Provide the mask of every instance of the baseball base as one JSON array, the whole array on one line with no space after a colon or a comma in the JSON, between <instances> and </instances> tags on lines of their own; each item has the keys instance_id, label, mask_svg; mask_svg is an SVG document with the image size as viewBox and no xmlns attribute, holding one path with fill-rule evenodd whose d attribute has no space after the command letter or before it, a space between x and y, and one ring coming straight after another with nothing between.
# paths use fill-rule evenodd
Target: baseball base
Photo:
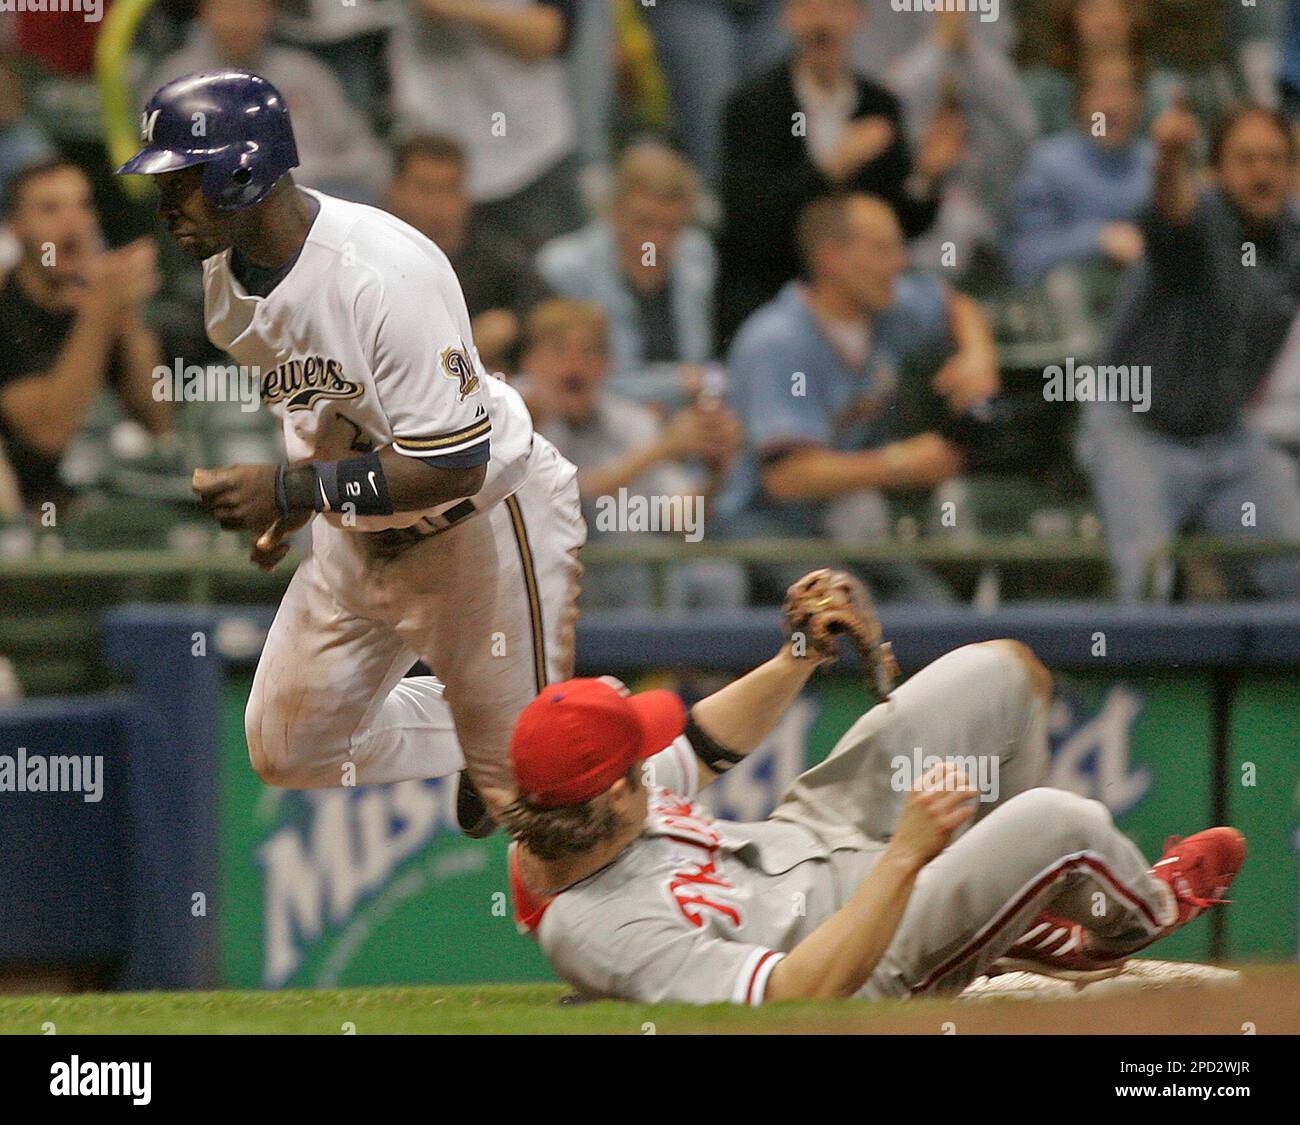
<instances>
[{"instance_id":1,"label":"baseball base","mask_svg":"<svg viewBox=\"0 0 1300 1125\"><path fill-rule=\"evenodd\" d=\"M1030 971L1014 971L977 978L960 995L960 999L977 1002L1000 999L1059 1000L1066 999L1093 999L1129 992L1198 987L1225 987L1241 983L1241 974L1235 970L1200 964L1141 959L1127 961L1120 972L1091 980L1067 980Z\"/></svg>"}]
</instances>

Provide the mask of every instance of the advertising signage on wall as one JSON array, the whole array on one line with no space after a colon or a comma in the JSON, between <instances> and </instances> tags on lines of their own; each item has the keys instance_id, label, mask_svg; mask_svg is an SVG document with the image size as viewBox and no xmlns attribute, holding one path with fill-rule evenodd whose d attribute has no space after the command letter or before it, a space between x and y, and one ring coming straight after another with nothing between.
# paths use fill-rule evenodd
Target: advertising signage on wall
<instances>
[{"instance_id":1,"label":"advertising signage on wall","mask_svg":"<svg viewBox=\"0 0 1300 1125\"><path fill-rule=\"evenodd\" d=\"M508 895L504 840L468 841L456 829L451 781L410 782L392 786L295 792L264 787L247 765L241 719L248 677L236 675L226 685L222 743L223 983L267 987L552 979L534 944L515 931ZM1093 675L1060 677L1049 723L1053 754L1048 783L1102 801L1148 855L1158 855L1165 836L1204 827L1211 809L1211 688L1208 674L1165 674L1127 678ZM765 817L799 771L825 756L867 703L858 682L850 676L826 676L815 681L750 763L726 778L708 796L716 814L742 820ZM1208 954L1209 929L1203 925L1182 931L1167 943L1164 956L1196 959Z\"/></svg>"}]
</instances>

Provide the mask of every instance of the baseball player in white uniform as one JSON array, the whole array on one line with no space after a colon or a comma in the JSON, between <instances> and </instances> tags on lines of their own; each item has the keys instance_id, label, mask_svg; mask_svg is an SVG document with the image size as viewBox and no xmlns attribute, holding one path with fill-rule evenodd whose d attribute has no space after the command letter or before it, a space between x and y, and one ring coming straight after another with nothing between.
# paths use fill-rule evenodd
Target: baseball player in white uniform
<instances>
[{"instance_id":1,"label":"baseball player in white uniform","mask_svg":"<svg viewBox=\"0 0 1300 1125\"><path fill-rule=\"evenodd\" d=\"M789 643L771 660L690 708L663 690L631 695L615 680L574 680L549 686L520 716L510 750L520 795L503 820L512 837L510 875L518 925L536 936L555 969L584 995L646 1002L745 1003L813 997L905 997L956 992L997 965L1084 977L1117 971L1126 956L1188 922L1221 897L1244 860L1244 840L1229 827L1171 840L1153 867L1114 826L1104 805L1067 792L1039 787L1047 761L1046 719L1051 677L1024 645L994 640L957 649L919 672L857 721L823 763L802 774L770 819L755 824L717 820L699 800L699 791L761 741L805 684L818 660L795 655ZM905 769L919 754L941 759L919 784ZM992 792L971 785L976 774L999 779ZM977 769L979 757L999 763L997 773Z\"/></svg>"},{"instance_id":2,"label":"baseball player in white uniform","mask_svg":"<svg viewBox=\"0 0 1300 1125\"><path fill-rule=\"evenodd\" d=\"M144 116L145 149L121 171L152 173L160 193L160 213L183 249L203 260L207 332L214 343L260 376L261 399L282 421L288 461L282 465L234 465L195 473L194 488L221 526L251 533L253 561L268 568L284 557L286 533L312 519L312 550L293 577L267 638L248 703L246 726L251 763L266 783L296 788L384 783L445 775L465 765L488 811L500 810L513 796L506 751L514 718L547 681L570 674L580 548L585 538L574 469L534 429L520 396L479 362L461 289L444 253L424 236L387 213L295 186L287 170L298 163L285 107L272 86L254 75L220 72L177 79L154 94ZM435 676L403 678L422 657ZM197 118L205 123L201 142L191 134Z\"/></svg>"}]
</instances>

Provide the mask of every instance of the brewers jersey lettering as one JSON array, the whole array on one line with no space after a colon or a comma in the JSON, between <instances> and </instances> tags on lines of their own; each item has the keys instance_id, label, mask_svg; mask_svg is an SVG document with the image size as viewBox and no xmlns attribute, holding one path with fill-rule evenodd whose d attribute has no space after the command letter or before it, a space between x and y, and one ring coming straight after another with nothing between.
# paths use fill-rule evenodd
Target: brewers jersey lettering
<instances>
[{"instance_id":1,"label":"brewers jersey lettering","mask_svg":"<svg viewBox=\"0 0 1300 1125\"><path fill-rule=\"evenodd\" d=\"M339 459L391 445L397 452L451 468L487 463L488 477L474 504L483 508L513 492L524 477L533 433L528 412L516 390L485 372L472 345L470 320L455 273L442 251L412 227L380 210L301 189L319 202L320 209L292 271L265 297L247 294L231 272L229 249L204 262L206 322L211 341L260 376L262 402L281 420L289 461ZM437 509L354 518L359 531L406 526L455 506L454 500ZM326 518L339 525L344 516L328 512Z\"/></svg>"}]
</instances>

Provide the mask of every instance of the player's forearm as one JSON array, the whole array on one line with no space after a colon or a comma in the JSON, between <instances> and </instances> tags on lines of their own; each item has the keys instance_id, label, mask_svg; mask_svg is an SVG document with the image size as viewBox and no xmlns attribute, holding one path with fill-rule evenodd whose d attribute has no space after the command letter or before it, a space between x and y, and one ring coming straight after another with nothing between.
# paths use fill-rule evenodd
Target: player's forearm
<instances>
[{"instance_id":1,"label":"player's forearm","mask_svg":"<svg viewBox=\"0 0 1300 1125\"><path fill-rule=\"evenodd\" d=\"M831 499L849 492L888 487L891 481L889 461L882 450L868 450L847 452L821 448L794 451L769 465L763 470L762 483L769 496L778 501L813 501Z\"/></svg>"},{"instance_id":2,"label":"player's forearm","mask_svg":"<svg viewBox=\"0 0 1300 1125\"><path fill-rule=\"evenodd\" d=\"M458 469L442 468L420 459L406 456L389 448L380 451L379 456L388 484L389 496L395 512L420 510L472 496L479 491L486 476L486 465Z\"/></svg>"},{"instance_id":3,"label":"player's forearm","mask_svg":"<svg viewBox=\"0 0 1300 1125\"><path fill-rule=\"evenodd\" d=\"M486 465L463 468L445 468L387 449L336 462L310 461L279 467L275 484L275 504L283 516L315 511L352 511L355 515L370 516L428 509L477 494L486 476Z\"/></svg>"},{"instance_id":4,"label":"player's forearm","mask_svg":"<svg viewBox=\"0 0 1300 1125\"><path fill-rule=\"evenodd\" d=\"M848 901L781 960L768 979L765 1000L846 998L854 995L866 984L895 935L922 864L891 844Z\"/></svg>"},{"instance_id":5,"label":"player's forearm","mask_svg":"<svg viewBox=\"0 0 1300 1125\"><path fill-rule=\"evenodd\" d=\"M787 643L773 658L695 704L692 710L693 718L706 734L731 751L742 754L753 750L772 730L802 689L817 666L817 660L794 656Z\"/></svg>"}]
</instances>

